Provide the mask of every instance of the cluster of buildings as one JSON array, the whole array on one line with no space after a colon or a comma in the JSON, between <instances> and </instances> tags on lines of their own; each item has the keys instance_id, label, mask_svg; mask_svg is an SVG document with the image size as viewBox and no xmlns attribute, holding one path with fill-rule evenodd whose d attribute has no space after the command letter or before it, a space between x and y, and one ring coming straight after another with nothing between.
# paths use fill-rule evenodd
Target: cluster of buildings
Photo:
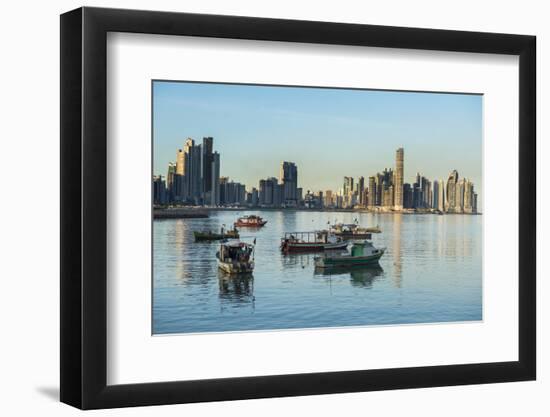
<instances>
[{"instance_id":1,"label":"cluster of buildings","mask_svg":"<svg viewBox=\"0 0 550 417\"><path fill-rule=\"evenodd\" d=\"M404 183L404 148L399 148L396 152L395 170L387 168L381 172L369 177L367 184L362 176L355 182L353 177L344 177L344 184L340 193L327 192L317 194L317 205L321 205L326 208L362 208L374 211L432 211L452 213L477 213L477 194L474 190L474 183L466 178L460 178L458 173L455 169L449 174L447 181L441 180L431 181L417 172L414 183Z\"/></svg>"},{"instance_id":2,"label":"cluster of buildings","mask_svg":"<svg viewBox=\"0 0 550 417\"><path fill-rule=\"evenodd\" d=\"M196 144L192 138L187 139L183 148L177 151L176 162L169 163L167 176L153 176L153 196L155 205L197 205L217 207L221 206L236 207L357 209L376 211L434 211L444 213L477 213L477 194L474 190L474 184L466 178L461 178L455 169L449 174L447 181L441 180L431 181L417 172L414 183L404 183L404 148L396 149L395 169L388 168L366 179L362 175L356 180L352 177L344 177L343 188L336 192L330 190L315 192L307 191L304 196L302 188L298 186L298 169L295 163L286 161L281 162L278 178L270 177L259 180L258 186L247 189L245 185L220 175L220 154L213 150L213 137L204 137L201 144Z\"/></svg>"},{"instance_id":3,"label":"cluster of buildings","mask_svg":"<svg viewBox=\"0 0 550 417\"><path fill-rule=\"evenodd\" d=\"M177 151L176 162L169 163L166 177L159 175L153 176L153 199L155 205L194 205L218 207L223 206L239 206L283 208L284 207L299 207L302 200L302 189L298 187L298 170L295 163L285 161L281 162L279 178L271 177L260 180L258 186L247 190L244 184L230 180L228 177L220 176L220 154L214 150L212 137L204 137L201 144L197 144L191 137L186 140L183 148Z\"/></svg>"}]
</instances>

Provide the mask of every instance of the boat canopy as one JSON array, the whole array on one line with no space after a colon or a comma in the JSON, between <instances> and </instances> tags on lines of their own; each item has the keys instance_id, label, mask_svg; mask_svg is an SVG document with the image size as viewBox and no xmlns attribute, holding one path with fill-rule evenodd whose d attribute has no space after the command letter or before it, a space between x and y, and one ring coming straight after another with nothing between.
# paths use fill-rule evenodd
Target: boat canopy
<instances>
[{"instance_id":1,"label":"boat canopy","mask_svg":"<svg viewBox=\"0 0 550 417\"><path fill-rule=\"evenodd\" d=\"M253 247L253 245L239 240L230 240L222 242L223 247L224 246L233 248L242 247Z\"/></svg>"}]
</instances>

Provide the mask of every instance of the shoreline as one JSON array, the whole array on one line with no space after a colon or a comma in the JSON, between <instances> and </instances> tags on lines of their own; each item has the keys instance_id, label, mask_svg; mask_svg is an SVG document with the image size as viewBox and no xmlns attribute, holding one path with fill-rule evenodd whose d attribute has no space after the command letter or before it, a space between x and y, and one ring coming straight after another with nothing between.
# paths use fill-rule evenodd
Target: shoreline
<instances>
[{"instance_id":1,"label":"shoreline","mask_svg":"<svg viewBox=\"0 0 550 417\"><path fill-rule=\"evenodd\" d=\"M177 208L153 208L153 219L203 218L209 218L209 212L218 211L250 212L259 211L278 211L301 212L356 213L366 213L390 215L462 215L473 216L484 214L480 212L474 213L446 213L430 211L405 211L383 210L355 209L341 209L319 208L280 208L258 207L181 207Z\"/></svg>"}]
</instances>

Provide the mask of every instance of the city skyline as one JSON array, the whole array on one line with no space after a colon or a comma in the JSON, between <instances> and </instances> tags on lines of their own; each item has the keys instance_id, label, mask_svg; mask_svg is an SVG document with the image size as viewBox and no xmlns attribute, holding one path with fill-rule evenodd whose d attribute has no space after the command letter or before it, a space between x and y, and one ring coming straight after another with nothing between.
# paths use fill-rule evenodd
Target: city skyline
<instances>
[{"instance_id":1,"label":"city skyline","mask_svg":"<svg viewBox=\"0 0 550 417\"><path fill-rule=\"evenodd\" d=\"M364 176L357 177L344 176L342 188L335 190L304 191L299 185L298 167L294 162L282 161L280 165L279 177L270 177L259 179L256 186L242 184L220 174L221 155L214 149L214 137L203 137L202 144L196 143L194 139L188 137L183 148L178 149L175 163L169 161L166 178L161 175L153 175L153 200L155 204L197 205L214 207L231 206L259 208L360 209L374 211L453 213L478 214L478 192L470 178L461 177L456 169L451 171L446 181L437 179L431 180L417 172L414 183L404 182L405 152L403 147L396 149L394 168L387 168L368 177L367 184Z\"/></svg>"},{"instance_id":2,"label":"city skyline","mask_svg":"<svg viewBox=\"0 0 550 417\"><path fill-rule=\"evenodd\" d=\"M189 135L199 143L203 137L216 137L216 151L221 155L220 176L245 184L248 190L257 186L260 178L280 177L281 161L293 161L300 169L300 187L305 195L306 191L341 190L343 177L363 178L366 183L370 176L387 168L394 168L394 149L407 148L407 162L401 179L401 183L413 183L417 172L431 181L447 180L450 171L455 169L475 183L478 194L482 195L481 168L481 96L451 94L281 87L196 83L154 82L154 174L166 177L168 162L176 162L175 148L180 149Z\"/></svg>"}]
</instances>

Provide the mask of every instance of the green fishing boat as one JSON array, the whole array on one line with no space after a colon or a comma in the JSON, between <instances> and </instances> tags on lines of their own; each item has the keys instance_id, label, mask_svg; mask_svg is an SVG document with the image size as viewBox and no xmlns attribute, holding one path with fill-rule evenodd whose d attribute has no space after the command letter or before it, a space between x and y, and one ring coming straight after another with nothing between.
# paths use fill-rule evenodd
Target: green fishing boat
<instances>
[{"instance_id":1,"label":"green fishing boat","mask_svg":"<svg viewBox=\"0 0 550 417\"><path fill-rule=\"evenodd\" d=\"M239 232L235 229L226 231L222 228L220 233L215 233L211 231L193 231L194 235L195 241L214 241L226 239L235 239L239 238Z\"/></svg>"},{"instance_id":2,"label":"green fishing boat","mask_svg":"<svg viewBox=\"0 0 550 417\"><path fill-rule=\"evenodd\" d=\"M376 248L369 240L355 242L352 246L350 252L338 253L327 253L323 256L318 256L314 258L315 266L318 268L341 267L361 266L365 265L376 264L385 252L385 248Z\"/></svg>"}]
</instances>

